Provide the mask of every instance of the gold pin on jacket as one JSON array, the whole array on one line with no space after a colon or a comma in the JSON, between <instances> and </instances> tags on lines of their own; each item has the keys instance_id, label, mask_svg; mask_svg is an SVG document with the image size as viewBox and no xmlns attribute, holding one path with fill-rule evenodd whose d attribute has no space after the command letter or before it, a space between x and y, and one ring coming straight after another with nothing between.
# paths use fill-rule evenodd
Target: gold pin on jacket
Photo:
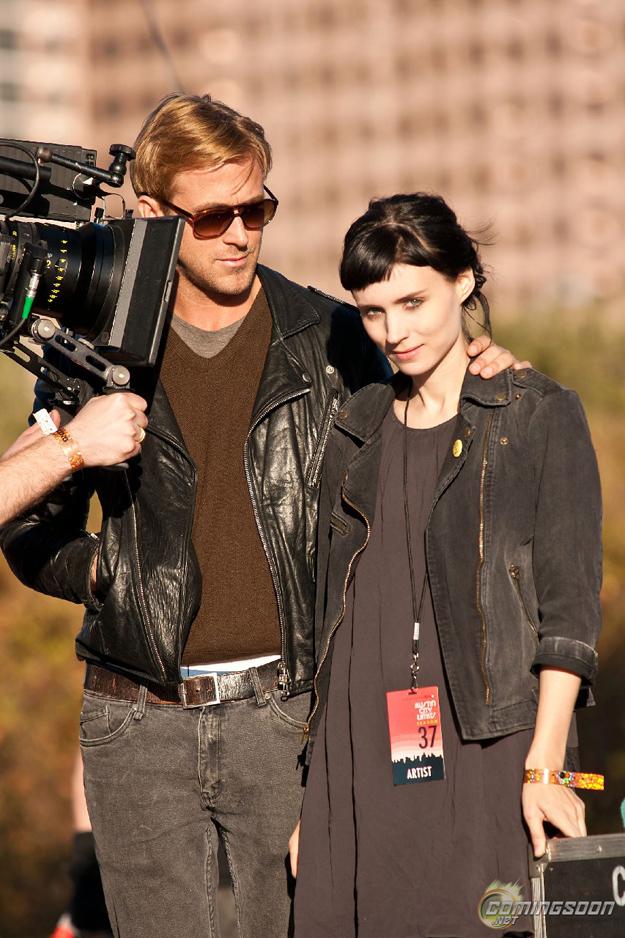
<instances>
[{"instance_id":1,"label":"gold pin on jacket","mask_svg":"<svg viewBox=\"0 0 625 938\"><path fill-rule=\"evenodd\" d=\"M452 449L453 456L457 458L460 456L463 450L463 444L460 439L456 439L453 444Z\"/></svg>"}]
</instances>

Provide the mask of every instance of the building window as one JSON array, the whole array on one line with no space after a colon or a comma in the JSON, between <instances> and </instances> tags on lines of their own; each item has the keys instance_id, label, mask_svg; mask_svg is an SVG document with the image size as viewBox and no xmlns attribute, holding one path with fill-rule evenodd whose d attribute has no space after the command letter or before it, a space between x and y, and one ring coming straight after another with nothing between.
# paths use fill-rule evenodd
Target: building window
<instances>
[{"instance_id":1,"label":"building window","mask_svg":"<svg viewBox=\"0 0 625 938\"><path fill-rule=\"evenodd\" d=\"M111 96L100 100L96 105L96 109L99 115L104 118L114 118L120 115L124 109L124 102L120 97Z\"/></svg>"},{"instance_id":2,"label":"building window","mask_svg":"<svg viewBox=\"0 0 625 938\"><path fill-rule=\"evenodd\" d=\"M483 65L485 58L485 48L483 42L478 38L474 38L469 41L466 48L469 64L475 67L479 67Z\"/></svg>"},{"instance_id":3,"label":"building window","mask_svg":"<svg viewBox=\"0 0 625 938\"><path fill-rule=\"evenodd\" d=\"M448 63L447 58L447 49L442 46L433 45L430 50L430 60L432 69L436 72L442 72L446 71Z\"/></svg>"},{"instance_id":4,"label":"building window","mask_svg":"<svg viewBox=\"0 0 625 938\"><path fill-rule=\"evenodd\" d=\"M520 38L516 36L512 36L506 44L506 54L509 59L516 62L519 62L523 60L525 53L525 48Z\"/></svg>"},{"instance_id":5,"label":"building window","mask_svg":"<svg viewBox=\"0 0 625 938\"><path fill-rule=\"evenodd\" d=\"M335 67L332 65L321 65L318 72L320 82L323 87L330 89L335 88L337 84L337 73Z\"/></svg>"},{"instance_id":6,"label":"building window","mask_svg":"<svg viewBox=\"0 0 625 938\"><path fill-rule=\"evenodd\" d=\"M359 120L356 125L356 131L358 138L361 142L369 142L374 139L375 134L375 130L372 122L367 120Z\"/></svg>"},{"instance_id":7,"label":"building window","mask_svg":"<svg viewBox=\"0 0 625 938\"><path fill-rule=\"evenodd\" d=\"M547 95L547 105L549 113L551 117L557 119L563 116L565 108L565 101L562 95L559 91L554 91Z\"/></svg>"},{"instance_id":8,"label":"building window","mask_svg":"<svg viewBox=\"0 0 625 938\"><path fill-rule=\"evenodd\" d=\"M424 126L424 119L417 114L411 112L400 116L397 123L397 134L401 139L415 137L419 132L423 132Z\"/></svg>"},{"instance_id":9,"label":"building window","mask_svg":"<svg viewBox=\"0 0 625 938\"><path fill-rule=\"evenodd\" d=\"M413 52L403 52L398 54L394 61L394 68L397 76L402 82L410 79L419 73L419 66L420 58Z\"/></svg>"},{"instance_id":10,"label":"building window","mask_svg":"<svg viewBox=\"0 0 625 938\"><path fill-rule=\"evenodd\" d=\"M471 127L483 128L487 121L487 111L484 103L477 101L472 101L467 108L467 113Z\"/></svg>"},{"instance_id":11,"label":"building window","mask_svg":"<svg viewBox=\"0 0 625 938\"><path fill-rule=\"evenodd\" d=\"M432 116L432 125L435 133L442 136L448 134L450 130L450 118L448 113L440 108L435 110Z\"/></svg>"},{"instance_id":12,"label":"building window","mask_svg":"<svg viewBox=\"0 0 625 938\"><path fill-rule=\"evenodd\" d=\"M484 192L491 186L491 175L489 166L485 164L478 164L473 169L471 173L471 186L479 192Z\"/></svg>"},{"instance_id":13,"label":"building window","mask_svg":"<svg viewBox=\"0 0 625 938\"><path fill-rule=\"evenodd\" d=\"M333 5L318 5L312 6L308 13L308 19L311 27L322 31L329 32L337 26L337 11Z\"/></svg>"},{"instance_id":14,"label":"building window","mask_svg":"<svg viewBox=\"0 0 625 938\"><path fill-rule=\"evenodd\" d=\"M0 49L8 50L17 48L17 39L16 34L13 30L0 29Z\"/></svg>"},{"instance_id":15,"label":"building window","mask_svg":"<svg viewBox=\"0 0 625 938\"><path fill-rule=\"evenodd\" d=\"M560 34L552 30L548 30L545 34L544 38L545 50L549 58L554 58L560 56L562 52L562 38Z\"/></svg>"},{"instance_id":16,"label":"building window","mask_svg":"<svg viewBox=\"0 0 625 938\"><path fill-rule=\"evenodd\" d=\"M96 57L105 59L108 58L113 58L119 55L121 51L121 44L119 39L115 36L111 35L112 36L99 37L94 44L94 52Z\"/></svg>"},{"instance_id":17,"label":"building window","mask_svg":"<svg viewBox=\"0 0 625 938\"><path fill-rule=\"evenodd\" d=\"M553 219L552 226L552 233L554 241L559 244L569 241L570 237L570 226L568 220L561 216L557 216Z\"/></svg>"},{"instance_id":18,"label":"building window","mask_svg":"<svg viewBox=\"0 0 625 938\"><path fill-rule=\"evenodd\" d=\"M17 84L13 82L0 81L0 99L9 102L16 102L19 98L19 88Z\"/></svg>"},{"instance_id":19,"label":"building window","mask_svg":"<svg viewBox=\"0 0 625 938\"><path fill-rule=\"evenodd\" d=\"M567 165L566 155L560 152L554 152L551 157L551 174L557 179L561 179L566 175Z\"/></svg>"}]
</instances>

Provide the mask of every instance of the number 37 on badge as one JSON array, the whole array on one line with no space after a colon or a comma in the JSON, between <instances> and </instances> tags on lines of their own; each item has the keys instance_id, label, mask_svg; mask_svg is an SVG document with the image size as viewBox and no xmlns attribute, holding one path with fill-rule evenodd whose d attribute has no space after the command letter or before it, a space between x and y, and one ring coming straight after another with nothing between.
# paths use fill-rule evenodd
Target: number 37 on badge
<instances>
[{"instance_id":1,"label":"number 37 on badge","mask_svg":"<svg viewBox=\"0 0 625 938\"><path fill-rule=\"evenodd\" d=\"M393 777L394 785L445 779L442 733L440 718L438 686L431 686L412 690L391 691L386 693Z\"/></svg>"}]
</instances>

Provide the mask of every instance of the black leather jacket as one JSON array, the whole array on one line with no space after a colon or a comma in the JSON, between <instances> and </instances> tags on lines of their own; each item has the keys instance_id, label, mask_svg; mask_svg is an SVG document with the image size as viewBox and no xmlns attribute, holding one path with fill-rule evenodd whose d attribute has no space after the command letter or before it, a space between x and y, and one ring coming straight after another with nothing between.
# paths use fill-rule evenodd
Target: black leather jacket
<instances>
[{"instance_id":1,"label":"black leather jacket","mask_svg":"<svg viewBox=\"0 0 625 938\"><path fill-rule=\"evenodd\" d=\"M442 656L459 726L464 740L479 740L503 735L534 725L538 692L538 672L542 666L558 667L582 676L579 707L588 702L597 664L595 648L600 626L601 542L601 501L597 465L585 416L577 395L536 371L506 371L486 382L467 371L451 445L439 477L426 531L427 568ZM316 702L309 723L309 755L327 694L333 637L343 618L347 589L374 520L381 442L381 424L404 377L399 375L390 381L363 388L340 409L327 447L320 499L316 630L319 662L315 680Z\"/></svg>"},{"instance_id":2,"label":"black leather jacket","mask_svg":"<svg viewBox=\"0 0 625 938\"><path fill-rule=\"evenodd\" d=\"M131 461L128 469L99 469L80 472L32 511L2 528L0 542L11 568L24 584L48 594L86 605L86 614L76 643L79 656L143 679L163 684L178 684L181 654L200 602L201 577L191 539L197 471L184 443L163 387L157 380L148 391L139 375L132 388L148 396L150 421L140 457ZM314 290L302 288L268 268L258 267L273 318L273 331L244 452L245 469L254 511L276 590L282 645L279 679L285 693L299 693L312 686L314 653L313 634L317 509L322 460L331 425L342 403L357 388L387 373L387 365L366 337L357 310ZM100 537L85 531L90 495L96 491L104 513ZM90 589L90 568L99 549L95 596ZM60 405L42 391L38 406Z\"/></svg>"}]
</instances>

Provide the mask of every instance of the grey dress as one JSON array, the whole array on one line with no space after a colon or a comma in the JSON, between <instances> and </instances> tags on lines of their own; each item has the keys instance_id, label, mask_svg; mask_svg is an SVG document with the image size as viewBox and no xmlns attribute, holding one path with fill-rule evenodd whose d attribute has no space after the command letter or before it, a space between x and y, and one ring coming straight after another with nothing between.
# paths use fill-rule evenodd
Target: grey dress
<instances>
[{"instance_id":1,"label":"grey dress","mask_svg":"<svg viewBox=\"0 0 625 938\"><path fill-rule=\"evenodd\" d=\"M529 729L486 743L462 743L446 684L430 595L426 589L421 625L419 684L439 686L446 779L393 786L385 691L409 688L413 621L403 496L403 427L391 408L383 426L383 444L375 517L368 546L362 554L348 590L345 617L334 638L328 699L317 737L304 800L295 904L295 938L492 938L492 934L532 933L530 918L520 917L509 933L482 925L476 912L483 893L494 880L522 885L524 899L531 899L528 877L528 844L520 803L523 762L533 734ZM408 429L408 490L415 581L420 589L425 569L424 532L439 472L450 443L453 420L428 430ZM449 537L462 537L462 531L452 531Z\"/></svg>"}]
</instances>

